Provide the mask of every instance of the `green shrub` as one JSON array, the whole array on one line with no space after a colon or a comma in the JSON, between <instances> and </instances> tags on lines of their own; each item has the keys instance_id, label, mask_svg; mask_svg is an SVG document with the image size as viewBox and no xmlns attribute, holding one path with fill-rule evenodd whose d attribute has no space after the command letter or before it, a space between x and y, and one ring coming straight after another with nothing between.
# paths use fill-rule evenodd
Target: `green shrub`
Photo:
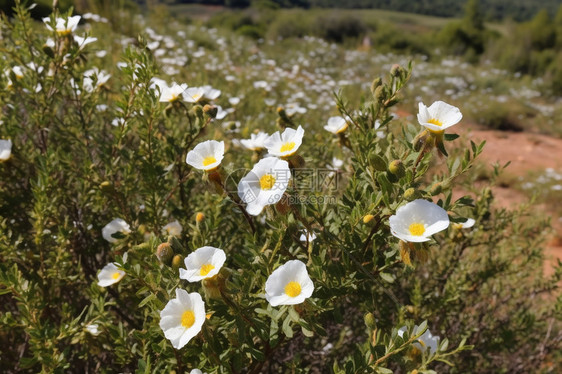
<instances>
[{"instance_id":1,"label":"green shrub","mask_svg":"<svg viewBox=\"0 0 562 374\"><path fill-rule=\"evenodd\" d=\"M394 119L390 111L399 101L412 69L394 65L385 79L376 79L357 108L337 93L334 103L347 128L328 141L319 119L307 128L301 145L291 141L272 151L299 151L281 159L263 158L283 165L292 175L279 199L254 217L238 184L261 156L259 152L236 149L230 126L221 127L213 101L190 103L163 97L164 88L153 88L153 77L161 76L157 61L141 38L114 57L119 67L92 58L90 46L79 46L69 31L48 31L43 24L34 24L21 5L14 20L2 19L2 74L0 138L13 142L9 158L3 148L0 169L0 311L1 372L186 372L197 367L209 373L280 372L388 373L393 372L530 372L549 360L558 366L561 358L553 354L559 347L562 300L552 301L562 275L561 265L550 279L542 275L543 256L541 245L547 223L528 215L528 210L494 210L490 187L474 188L471 170L485 144L461 143L451 130L433 132ZM448 225L424 242L400 241L389 220L412 201L437 211ZM290 260L301 261L313 283L312 294L297 304L274 305L265 284L273 273ZM221 247L225 254L224 265L216 265L217 275L190 283L179 277L184 258L203 246ZM203 139L223 140L227 150L217 158L201 155L199 165L217 167L203 172L185 161ZM163 313L184 288L204 301L204 312L195 316L185 307L173 310L175 318L167 319ZM288 278L278 293L295 301L305 287L304 278ZM298 118L279 108L277 124L283 128L294 125ZM243 118L252 107L256 118L267 118L263 107L248 102L237 115ZM263 174L258 181L260 191L273 189L277 175ZM205 51L217 59L240 52L242 45L222 44L229 53ZM179 345L169 332L183 333L200 321L191 338ZM190 64L190 70L228 85L202 65ZM253 68L236 93L252 95ZM424 225L417 221L406 228L413 236L423 236ZM339 171L326 168L336 153L345 160ZM474 195L453 198L453 189L460 184ZM194 274L204 277L213 269L204 260ZM445 164L440 172L431 166L440 153ZM474 228L461 227L466 218L474 218ZM109 264L108 284L98 284ZM304 229L317 237L300 239ZM106 83L101 68L113 75ZM314 188L307 184L320 171ZM240 125L247 134L253 129L246 123ZM439 127L439 117L427 122ZM193 28L192 40L202 29ZM54 48L44 42L52 37Z\"/></svg>"}]
</instances>

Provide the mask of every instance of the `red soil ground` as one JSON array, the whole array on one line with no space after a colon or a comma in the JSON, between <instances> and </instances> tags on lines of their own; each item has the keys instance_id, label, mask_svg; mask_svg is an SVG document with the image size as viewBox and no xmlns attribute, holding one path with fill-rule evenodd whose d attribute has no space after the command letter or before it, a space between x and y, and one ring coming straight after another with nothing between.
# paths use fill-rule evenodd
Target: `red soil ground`
<instances>
[{"instance_id":1,"label":"red soil ground","mask_svg":"<svg viewBox=\"0 0 562 374\"><path fill-rule=\"evenodd\" d=\"M465 137L476 142L486 140L486 144L483 152L480 157L481 161L491 164L498 162L501 166L511 160L510 164L503 173L512 177L526 176L530 173L542 173L548 168L553 168L557 173L562 173L562 140L544 135L522 132L516 133L482 129L479 125L463 124L461 132ZM551 223L554 229L547 244L546 254L548 258L545 264L545 274L552 274L552 264L557 258L562 260L562 220L560 213L545 204L537 205L537 211L551 217ZM498 207L512 208L516 205L528 201L528 197L519 191L508 186L498 186L493 189L496 203ZM562 200L562 192L560 192L560 200Z\"/></svg>"}]
</instances>

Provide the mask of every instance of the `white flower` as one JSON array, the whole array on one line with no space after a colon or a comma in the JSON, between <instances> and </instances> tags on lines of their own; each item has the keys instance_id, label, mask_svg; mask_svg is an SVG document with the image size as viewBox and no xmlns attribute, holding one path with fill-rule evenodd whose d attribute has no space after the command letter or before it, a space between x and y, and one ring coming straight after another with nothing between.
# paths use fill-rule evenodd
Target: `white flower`
<instances>
[{"instance_id":1,"label":"white flower","mask_svg":"<svg viewBox=\"0 0 562 374\"><path fill-rule=\"evenodd\" d=\"M75 42L78 44L79 48L79 50L83 49L86 45L97 41L97 38L93 37L83 37L76 35L73 36Z\"/></svg>"},{"instance_id":2,"label":"white flower","mask_svg":"<svg viewBox=\"0 0 562 374\"><path fill-rule=\"evenodd\" d=\"M426 350L429 350L429 353L436 353L438 346L440 338L439 336L433 336L428 328L413 344L415 348L422 352L426 352ZM407 327L403 325L397 332L399 337L403 337L405 331L407 331ZM413 331L416 331L418 327L416 324Z\"/></svg>"},{"instance_id":3,"label":"white flower","mask_svg":"<svg viewBox=\"0 0 562 374\"><path fill-rule=\"evenodd\" d=\"M113 263L109 263L99 272L98 277L98 285L102 287L106 287L119 282L125 275L125 271L119 270L117 266Z\"/></svg>"},{"instance_id":4,"label":"white flower","mask_svg":"<svg viewBox=\"0 0 562 374\"><path fill-rule=\"evenodd\" d=\"M101 71L97 68L93 68L88 70L84 72L83 86L86 91L92 92L96 89L98 89L108 82L111 75L106 72L102 70ZM93 85L95 81L95 86Z\"/></svg>"},{"instance_id":5,"label":"white flower","mask_svg":"<svg viewBox=\"0 0 562 374\"><path fill-rule=\"evenodd\" d=\"M307 109L303 107L302 107L297 103L288 103L285 108L285 111L289 117L290 117L297 113L303 114L307 112Z\"/></svg>"},{"instance_id":6,"label":"white flower","mask_svg":"<svg viewBox=\"0 0 562 374\"><path fill-rule=\"evenodd\" d=\"M334 134L342 133L343 132L348 128L348 124L346 120L344 118L340 116L334 116L336 117L331 117L328 119L328 123L324 127L324 129Z\"/></svg>"},{"instance_id":7,"label":"white flower","mask_svg":"<svg viewBox=\"0 0 562 374\"><path fill-rule=\"evenodd\" d=\"M217 112L215 116L215 119L220 120L224 119L229 113L228 111L224 110L221 106L217 106Z\"/></svg>"},{"instance_id":8,"label":"white flower","mask_svg":"<svg viewBox=\"0 0 562 374\"><path fill-rule=\"evenodd\" d=\"M71 34L76 28L80 21L81 16L72 16L67 19L63 18L56 18L56 30L57 34L63 36ZM43 20L49 30L54 31L50 25L50 18L46 16Z\"/></svg>"},{"instance_id":9,"label":"white flower","mask_svg":"<svg viewBox=\"0 0 562 374\"><path fill-rule=\"evenodd\" d=\"M214 100L220 96L221 95L221 91L212 87L208 85L207 85L200 88L204 90L204 97L210 100Z\"/></svg>"},{"instance_id":10,"label":"white flower","mask_svg":"<svg viewBox=\"0 0 562 374\"><path fill-rule=\"evenodd\" d=\"M190 374L205 374L207 373L203 373L200 369L192 369L190 372Z\"/></svg>"},{"instance_id":11,"label":"white flower","mask_svg":"<svg viewBox=\"0 0 562 374\"><path fill-rule=\"evenodd\" d=\"M2 162L8 160L11 156L12 143L10 139L6 140L2 139L0 139L0 162Z\"/></svg>"},{"instance_id":12,"label":"white flower","mask_svg":"<svg viewBox=\"0 0 562 374\"><path fill-rule=\"evenodd\" d=\"M211 278L218 274L226 259L225 252L221 249L209 246L205 246L198 249L187 256L184 261L186 269L180 268L180 278L192 282L200 281L207 278Z\"/></svg>"},{"instance_id":13,"label":"white flower","mask_svg":"<svg viewBox=\"0 0 562 374\"><path fill-rule=\"evenodd\" d=\"M270 154L274 156L281 157L287 157L293 155L298 149L302 143L302 139L304 134L304 129L300 126L295 130L291 128L286 128L282 134L278 131L273 134L267 139L264 142L264 144Z\"/></svg>"},{"instance_id":14,"label":"white flower","mask_svg":"<svg viewBox=\"0 0 562 374\"><path fill-rule=\"evenodd\" d=\"M228 99L229 103L233 106L235 106L240 103L241 99L238 97L232 97Z\"/></svg>"},{"instance_id":15,"label":"white flower","mask_svg":"<svg viewBox=\"0 0 562 374\"><path fill-rule=\"evenodd\" d=\"M217 168L220 164L224 156L224 141L209 140L198 144L195 148L188 153L186 159L186 163L195 168L207 171Z\"/></svg>"},{"instance_id":16,"label":"white flower","mask_svg":"<svg viewBox=\"0 0 562 374\"><path fill-rule=\"evenodd\" d=\"M20 66L14 66L12 69L12 71L16 77L18 79L22 79L24 77L24 73L22 67Z\"/></svg>"},{"instance_id":17,"label":"white flower","mask_svg":"<svg viewBox=\"0 0 562 374\"><path fill-rule=\"evenodd\" d=\"M471 218L468 218L465 222L459 223L453 223L453 227L457 229L464 229L473 227L475 223L475 220Z\"/></svg>"},{"instance_id":18,"label":"white flower","mask_svg":"<svg viewBox=\"0 0 562 374\"><path fill-rule=\"evenodd\" d=\"M163 232L168 235L177 236L181 235L181 233L183 229L182 225L176 220L176 221L169 223L162 228Z\"/></svg>"},{"instance_id":19,"label":"white flower","mask_svg":"<svg viewBox=\"0 0 562 374\"><path fill-rule=\"evenodd\" d=\"M307 298L311 296L314 290L314 286L308 274L305 264L298 260L291 260L282 265L273 272L267 279L265 287L266 299L272 306L301 304Z\"/></svg>"},{"instance_id":20,"label":"white flower","mask_svg":"<svg viewBox=\"0 0 562 374\"><path fill-rule=\"evenodd\" d=\"M173 81L172 86L168 86L167 84L163 84L159 85L161 91L161 95L159 101L162 102L173 102L177 101L188 87L185 83L180 85Z\"/></svg>"},{"instance_id":21,"label":"white flower","mask_svg":"<svg viewBox=\"0 0 562 374\"><path fill-rule=\"evenodd\" d=\"M342 167L344 163L344 161L335 157L333 157L332 162L332 167L337 170L338 169Z\"/></svg>"},{"instance_id":22,"label":"white flower","mask_svg":"<svg viewBox=\"0 0 562 374\"><path fill-rule=\"evenodd\" d=\"M250 135L250 139L241 139L240 142L244 147L250 150L255 150L253 151L264 149L265 147L264 142L270 137L267 133L260 131L257 134L253 133Z\"/></svg>"},{"instance_id":23,"label":"white flower","mask_svg":"<svg viewBox=\"0 0 562 374\"><path fill-rule=\"evenodd\" d=\"M184 101L191 103L196 103L198 102L205 97L206 90L202 87L188 87L183 93L183 97Z\"/></svg>"},{"instance_id":24,"label":"white flower","mask_svg":"<svg viewBox=\"0 0 562 374\"><path fill-rule=\"evenodd\" d=\"M87 331L94 336L98 336L101 332L99 329L99 325L97 324L89 324L85 327L86 331Z\"/></svg>"},{"instance_id":25,"label":"white flower","mask_svg":"<svg viewBox=\"0 0 562 374\"><path fill-rule=\"evenodd\" d=\"M390 217L390 228L392 234L402 240L409 242L422 242L429 241L431 235L446 229L449 225L449 218L446 211L434 203L421 199L417 199L397 209L396 214Z\"/></svg>"},{"instance_id":26,"label":"white flower","mask_svg":"<svg viewBox=\"0 0 562 374\"><path fill-rule=\"evenodd\" d=\"M111 243L115 243L118 239L112 236L117 233L128 234L131 232L130 227L124 220L120 218L116 218L102 228L102 235L104 239Z\"/></svg>"},{"instance_id":27,"label":"white flower","mask_svg":"<svg viewBox=\"0 0 562 374\"><path fill-rule=\"evenodd\" d=\"M459 109L442 101L436 101L428 108L423 103L419 103L419 112L417 117L420 124L431 131L440 132L458 123L462 119L462 115Z\"/></svg>"},{"instance_id":28,"label":"white flower","mask_svg":"<svg viewBox=\"0 0 562 374\"><path fill-rule=\"evenodd\" d=\"M301 241L307 242L311 242L315 240L317 237L314 232L308 232L308 230L304 229L303 228L302 233L299 239Z\"/></svg>"},{"instance_id":29,"label":"white flower","mask_svg":"<svg viewBox=\"0 0 562 374\"><path fill-rule=\"evenodd\" d=\"M206 318L205 311L205 305L199 293L189 293L179 287L176 291L176 298L169 301L160 313L161 320L159 324L164 333L165 337L170 340L174 348L180 349L199 333Z\"/></svg>"},{"instance_id":30,"label":"white flower","mask_svg":"<svg viewBox=\"0 0 562 374\"><path fill-rule=\"evenodd\" d=\"M287 162L274 157L268 157L259 161L248 174L241 179L238 185L238 195L247 205L246 209L249 214L254 215L259 215L265 206L277 203L282 197L288 185L291 175L289 167Z\"/></svg>"}]
</instances>

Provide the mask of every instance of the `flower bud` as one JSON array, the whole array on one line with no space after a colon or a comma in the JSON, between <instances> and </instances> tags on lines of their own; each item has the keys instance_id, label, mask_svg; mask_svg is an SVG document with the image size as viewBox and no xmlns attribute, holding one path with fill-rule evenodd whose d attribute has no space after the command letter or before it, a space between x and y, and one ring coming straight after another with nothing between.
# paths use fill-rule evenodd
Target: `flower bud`
<instances>
[{"instance_id":1,"label":"flower bud","mask_svg":"<svg viewBox=\"0 0 562 374\"><path fill-rule=\"evenodd\" d=\"M205 104L203 108L203 112L207 115L212 118L215 118L217 114L218 110L219 109L215 106L209 104Z\"/></svg>"},{"instance_id":2,"label":"flower bud","mask_svg":"<svg viewBox=\"0 0 562 374\"><path fill-rule=\"evenodd\" d=\"M376 320L373 314L369 312L364 315L364 322L367 327L372 330L376 329Z\"/></svg>"},{"instance_id":3,"label":"flower bud","mask_svg":"<svg viewBox=\"0 0 562 374\"><path fill-rule=\"evenodd\" d=\"M368 214L363 217L363 222L364 224L368 224L370 222L374 219L374 215L370 214Z\"/></svg>"},{"instance_id":4,"label":"flower bud","mask_svg":"<svg viewBox=\"0 0 562 374\"><path fill-rule=\"evenodd\" d=\"M172 260L174 253L172 248L170 244L166 242L164 242L158 246L156 251L156 255L160 262L164 264L169 265Z\"/></svg>"},{"instance_id":5,"label":"flower bud","mask_svg":"<svg viewBox=\"0 0 562 374\"><path fill-rule=\"evenodd\" d=\"M371 92L375 97L375 92L378 87L382 85L382 79L379 77L378 77L374 79L370 87L371 91Z\"/></svg>"},{"instance_id":6,"label":"flower bud","mask_svg":"<svg viewBox=\"0 0 562 374\"><path fill-rule=\"evenodd\" d=\"M393 160L389 165L388 169L390 173L391 173L399 178L403 177L405 174L405 168L401 160Z\"/></svg>"},{"instance_id":7,"label":"flower bud","mask_svg":"<svg viewBox=\"0 0 562 374\"><path fill-rule=\"evenodd\" d=\"M418 152L426 147L432 146L433 144L433 138L430 133L429 130L425 129L416 136L413 141L413 146L415 151Z\"/></svg>"},{"instance_id":8,"label":"flower bud","mask_svg":"<svg viewBox=\"0 0 562 374\"><path fill-rule=\"evenodd\" d=\"M374 96L375 100L378 102L382 102L384 99L384 86L381 85L375 89Z\"/></svg>"},{"instance_id":9,"label":"flower bud","mask_svg":"<svg viewBox=\"0 0 562 374\"><path fill-rule=\"evenodd\" d=\"M177 254L173 257L172 261L172 265L171 263L172 268L176 271L182 266L183 262L183 256L179 254Z\"/></svg>"},{"instance_id":10,"label":"flower bud","mask_svg":"<svg viewBox=\"0 0 562 374\"><path fill-rule=\"evenodd\" d=\"M387 169L387 165L383 158L375 153L374 152L370 155L369 159L370 165L377 171L384 171Z\"/></svg>"},{"instance_id":11,"label":"flower bud","mask_svg":"<svg viewBox=\"0 0 562 374\"><path fill-rule=\"evenodd\" d=\"M401 66L397 64L394 64L391 68L390 73L392 76L397 77L401 75L403 70Z\"/></svg>"},{"instance_id":12,"label":"flower bud","mask_svg":"<svg viewBox=\"0 0 562 374\"><path fill-rule=\"evenodd\" d=\"M208 298L219 299L221 298L221 289L224 290L225 283L225 279L220 273L215 276L210 278L206 278L202 280L203 291Z\"/></svg>"},{"instance_id":13,"label":"flower bud","mask_svg":"<svg viewBox=\"0 0 562 374\"><path fill-rule=\"evenodd\" d=\"M205 218L205 217L204 213L200 212L197 212L196 217L196 221L197 223L201 223Z\"/></svg>"},{"instance_id":14,"label":"flower bud","mask_svg":"<svg viewBox=\"0 0 562 374\"><path fill-rule=\"evenodd\" d=\"M430 194L433 196L437 195L440 193L441 193L443 188L441 183L439 182L437 182L433 184L430 189Z\"/></svg>"},{"instance_id":15,"label":"flower bud","mask_svg":"<svg viewBox=\"0 0 562 374\"><path fill-rule=\"evenodd\" d=\"M406 200L410 201L416 198L418 194L416 190L413 188L409 188L405 191L404 192L403 196Z\"/></svg>"},{"instance_id":16,"label":"flower bud","mask_svg":"<svg viewBox=\"0 0 562 374\"><path fill-rule=\"evenodd\" d=\"M168 241L168 242L171 246L174 252L182 252L185 250L183 246L177 237L173 236L169 236Z\"/></svg>"},{"instance_id":17,"label":"flower bud","mask_svg":"<svg viewBox=\"0 0 562 374\"><path fill-rule=\"evenodd\" d=\"M112 184L108 181L103 181L105 182L100 183L99 188L104 192L110 192L114 189L113 188Z\"/></svg>"}]
</instances>

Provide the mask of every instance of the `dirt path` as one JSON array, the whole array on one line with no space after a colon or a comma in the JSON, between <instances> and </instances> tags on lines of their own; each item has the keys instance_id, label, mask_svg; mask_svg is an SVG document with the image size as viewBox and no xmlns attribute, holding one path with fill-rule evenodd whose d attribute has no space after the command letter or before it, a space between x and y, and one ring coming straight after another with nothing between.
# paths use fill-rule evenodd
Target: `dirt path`
<instances>
[{"instance_id":1,"label":"dirt path","mask_svg":"<svg viewBox=\"0 0 562 374\"><path fill-rule=\"evenodd\" d=\"M505 170L505 174L517 177L521 176L525 177L530 173L543 173L547 168L551 168L562 175L562 140L543 135L523 132L518 133L486 130L477 125L465 124L462 131L462 135L476 142L486 140L486 145L480 159L491 164L498 162L501 166L510 161L512 162ZM562 259L562 217L553 209L543 204L537 208L550 216L554 232L548 243L546 255L550 258L545 264L545 271L547 275L552 273L551 263L557 259ZM501 207L510 208L527 200L526 195L508 186L498 186L493 189L496 204ZM562 200L562 191L560 191L560 200Z\"/></svg>"}]
</instances>

